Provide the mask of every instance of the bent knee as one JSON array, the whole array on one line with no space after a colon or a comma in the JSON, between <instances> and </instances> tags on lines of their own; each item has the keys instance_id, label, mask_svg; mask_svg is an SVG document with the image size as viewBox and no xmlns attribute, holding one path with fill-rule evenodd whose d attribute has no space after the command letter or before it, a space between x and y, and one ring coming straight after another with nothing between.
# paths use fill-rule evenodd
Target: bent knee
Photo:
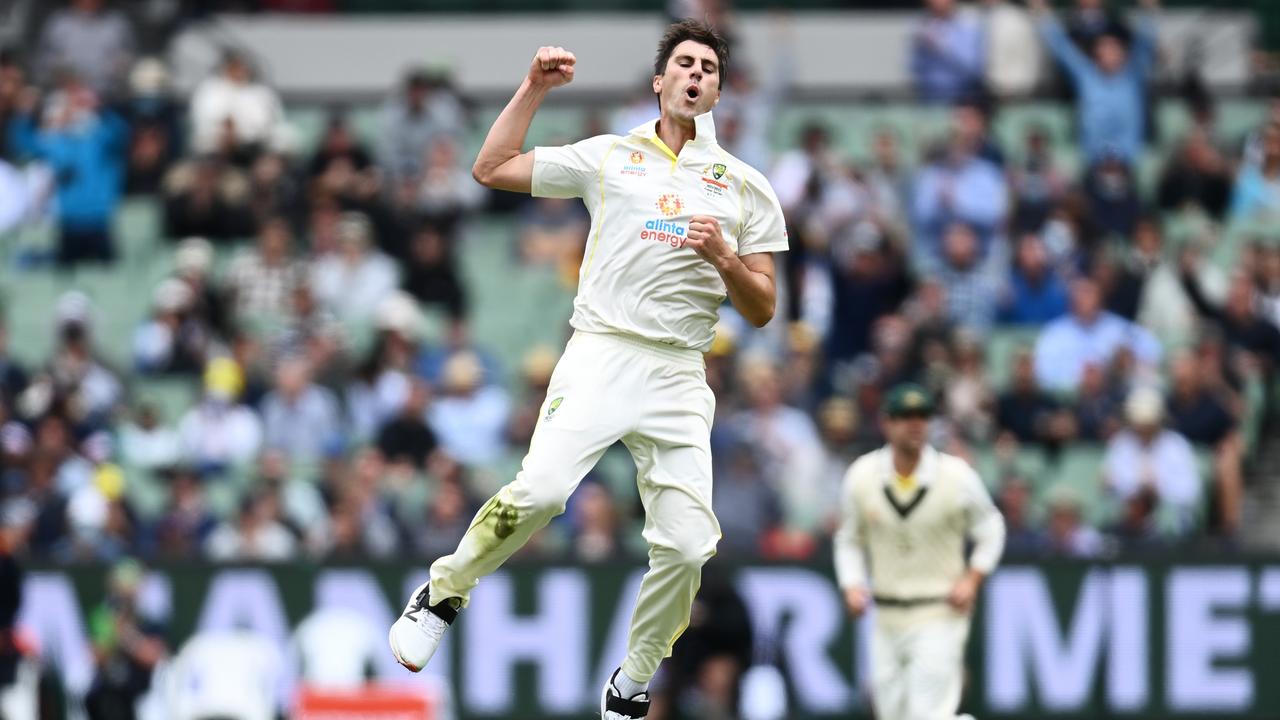
<instances>
[{"instance_id":1,"label":"bent knee","mask_svg":"<svg viewBox=\"0 0 1280 720\"><path fill-rule=\"evenodd\" d=\"M692 537L673 542L653 545L651 552L655 558L661 558L665 564L676 565L691 569L700 569L714 554L719 535Z\"/></svg>"},{"instance_id":2,"label":"bent knee","mask_svg":"<svg viewBox=\"0 0 1280 720\"><path fill-rule=\"evenodd\" d=\"M535 515L555 516L564 512L570 493L568 485L562 479L547 475L539 475L528 473L522 473L517 479L506 487L510 501L523 512Z\"/></svg>"}]
</instances>

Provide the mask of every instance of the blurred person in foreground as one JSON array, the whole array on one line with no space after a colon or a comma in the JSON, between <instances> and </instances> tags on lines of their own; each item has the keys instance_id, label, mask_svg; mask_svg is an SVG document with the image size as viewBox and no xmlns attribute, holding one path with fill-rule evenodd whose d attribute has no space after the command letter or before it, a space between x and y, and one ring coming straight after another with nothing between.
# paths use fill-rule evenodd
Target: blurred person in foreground
<instances>
[{"instance_id":1,"label":"blurred person in foreground","mask_svg":"<svg viewBox=\"0 0 1280 720\"><path fill-rule=\"evenodd\" d=\"M881 416L888 445L856 460L846 475L841 505L844 519L834 539L836 574L850 613L860 617L874 601L876 608L871 644L873 697L877 717L883 720L914 720L956 717L963 684L963 656L973 608L983 579L995 569L1005 545L1005 524L977 473L960 458L937 451L928 444L928 429L935 403L924 387L907 382L890 389ZM970 540L974 546L966 559L965 547Z\"/></svg>"},{"instance_id":2,"label":"blurred person in foreground","mask_svg":"<svg viewBox=\"0 0 1280 720\"><path fill-rule=\"evenodd\" d=\"M108 578L107 598L90 614L89 623L97 672L85 701L85 707L89 720L131 720L139 716L135 709L139 699L149 691L156 667L168 653L162 634L163 628L157 620L147 616L140 606L139 595L144 578L142 566L132 560L122 560L113 567Z\"/></svg>"},{"instance_id":3,"label":"blurred person in foreground","mask_svg":"<svg viewBox=\"0 0 1280 720\"><path fill-rule=\"evenodd\" d=\"M539 48L521 87L495 122L473 167L473 176L488 187L543 196L583 198L592 216L593 239L582 268L572 325L577 329L554 373L545 410L520 474L483 507L454 554L436 561L429 582L418 588L389 635L395 659L415 672L425 666L479 579L495 570L565 506L566 499L609 446L622 439L637 461L639 490L646 512L645 534L651 567L641 585L625 660L601 690L602 720L630 720L649 714L649 682L687 622L703 564L713 555L720 531L711 506L710 434L715 402L706 380L703 355L712 345L717 312L726 297L751 325L762 328L774 315L776 294L774 252L788 249L782 209L764 176L719 148L711 109L718 100L728 57L725 40L703 23L685 21L669 26L659 46L651 84L662 114L624 136L597 136L569 146L521 151L528 128L549 90L573 80L576 58L562 47Z\"/></svg>"},{"instance_id":4,"label":"blurred person in foreground","mask_svg":"<svg viewBox=\"0 0 1280 720\"><path fill-rule=\"evenodd\" d=\"M1171 532L1183 537L1194 529L1202 503L1201 491L1202 481L1192 447L1185 437L1176 431L1164 427L1165 411L1163 396L1154 388L1140 387L1131 392L1125 403L1125 415L1129 427L1115 434L1107 444L1103 470L1107 487L1122 503L1131 503L1140 493L1153 492L1153 503L1171 506L1174 518Z\"/></svg>"}]
</instances>

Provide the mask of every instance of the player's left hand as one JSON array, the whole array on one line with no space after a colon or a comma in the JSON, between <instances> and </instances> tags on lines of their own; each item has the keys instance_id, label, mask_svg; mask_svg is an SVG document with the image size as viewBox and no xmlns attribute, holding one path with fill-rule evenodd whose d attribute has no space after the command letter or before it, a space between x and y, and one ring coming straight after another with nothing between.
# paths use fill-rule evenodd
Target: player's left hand
<instances>
[{"instance_id":1,"label":"player's left hand","mask_svg":"<svg viewBox=\"0 0 1280 720\"><path fill-rule=\"evenodd\" d=\"M718 220L711 216L697 215L691 218L685 245L691 248L702 258L716 267L720 267L723 262L733 257L734 253L724 238Z\"/></svg>"},{"instance_id":2,"label":"player's left hand","mask_svg":"<svg viewBox=\"0 0 1280 720\"><path fill-rule=\"evenodd\" d=\"M972 609L978 590L978 581L973 575L967 574L956 582L948 596L948 602L957 612L967 613Z\"/></svg>"}]
</instances>

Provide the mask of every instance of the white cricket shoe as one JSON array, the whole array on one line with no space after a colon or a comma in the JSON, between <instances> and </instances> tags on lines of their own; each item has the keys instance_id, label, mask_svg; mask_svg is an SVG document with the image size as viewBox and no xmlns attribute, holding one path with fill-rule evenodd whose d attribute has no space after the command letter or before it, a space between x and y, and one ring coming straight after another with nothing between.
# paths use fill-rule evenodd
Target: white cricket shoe
<instances>
[{"instance_id":1,"label":"white cricket shoe","mask_svg":"<svg viewBox=\"0 0 1280 720\"><path fill-rule=\"evenodd\" d=\"M648 692L642 692L628 699L622 698L614 685L614 681L621 669L618 669L603 688L600 707L602 720L638 720L647 716L650 704L650 698Z\"/></svg>"},{"instance_id":2,"label":"white cricket shoe","mask_svg":"<svg viewBox=\"0 0 1280 720\"><path fill-rule=\"evenodd\" d=\"M390 628L388 639L391 650L397 662L412 672L417 672L424 668L438 648L445 632L456 618L457 610L447 600L429 607L428 582L421 585L414 591L402 615Z\"/></svg>"}]
</instances>

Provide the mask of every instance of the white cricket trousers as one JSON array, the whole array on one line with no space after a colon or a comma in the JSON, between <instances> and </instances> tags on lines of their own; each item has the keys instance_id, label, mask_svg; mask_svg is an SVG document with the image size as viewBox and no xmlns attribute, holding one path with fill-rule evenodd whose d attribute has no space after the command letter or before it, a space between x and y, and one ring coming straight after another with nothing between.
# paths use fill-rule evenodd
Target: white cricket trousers
<instances>
[{"instance_id":1,"label":"white cricket trousers","mask_svg":"<svg viewBox=\"0 0 1280 720\"><path fill-rule=\"evenodd\" d=\"M873 623L871 654L873 697L877 720L955 720L963 685L963 655L969 632L970 617L947 609L942 613L928 612L918 621L903 622L906 618L884 617L890 615L920 614L919 610L880 608Z\"/></svg>"},{"instance_id":2,"label":"white cricket trousers","mask_svg":"<svg viewBox=\"0 0 1280 720\"><path fill-rule=\"evenodd\" d=\"M455 596L465 603L480 578L494 571L552 518L564 511L567 499L609 446L621 439L636 461L638 490L646 513L643 535L649 546L649 569L641 584L622 670L635 681L648 682L688 623L692 602L700 585L701 567L714 553L721 531L712 511L712 467L709 442L715 399L706 383L702 354L630 336L578 332L573 335L553 374L539 419L520 473L479 510L454 554L438 559L431 567L430 599L433 604Z\"/></svg>"}]
</instances>

